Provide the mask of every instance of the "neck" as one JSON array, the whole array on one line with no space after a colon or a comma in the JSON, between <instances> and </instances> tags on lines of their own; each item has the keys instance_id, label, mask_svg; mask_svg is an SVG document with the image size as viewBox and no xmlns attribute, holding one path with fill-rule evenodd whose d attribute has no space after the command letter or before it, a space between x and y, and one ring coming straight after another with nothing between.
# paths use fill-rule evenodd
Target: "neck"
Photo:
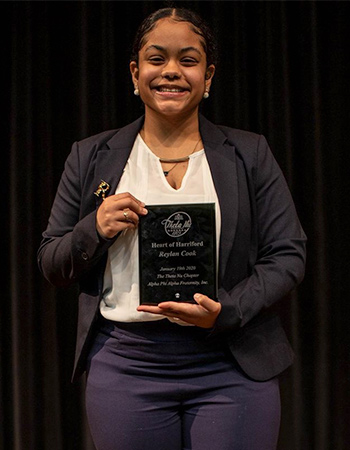
<instances>
[{"instance_id":1,"label":"neck","mask_svg":"<svg viewBox=\"0 0 350 450\"><path fill-rule=\"evenodd\" d=\"M196 113L184 118L172 118L162 116L160 117L153 114L146 114L144 125L141 135L144 140L156 155L162 158L176 158L185 156L189 154L200 139L198 114L196 110ZM197 150L202 147L198 146Z\"/></svg>"}]
</instances>

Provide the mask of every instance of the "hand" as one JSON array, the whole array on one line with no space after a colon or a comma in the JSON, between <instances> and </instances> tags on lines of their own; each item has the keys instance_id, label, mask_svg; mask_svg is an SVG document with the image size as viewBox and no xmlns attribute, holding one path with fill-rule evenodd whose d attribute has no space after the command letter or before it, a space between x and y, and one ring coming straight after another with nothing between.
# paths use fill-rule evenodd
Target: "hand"
<instances>
[{"instance_id":1,"label":"hand","mask_svg":"<svg viewBox=\"0 0 350 450\"><path fill-rule=\"evenodd\" d=\"M121 231L128 229L135 229L138 225L139 219L139 215L146 215L147 211L144 207L144 203L138 200L129 193L122 193L116 195L108 196L101 204L97 212L96 219L96 228L101 237L110 239L116 236Z\"/></svg>"},{"instance_id":2,"label":"hand","mask_svg":"<svg viewBox=\"0 0 350 450\"><path fill-rule=\"evenodd\" d=\"M221 304L202 294L195 294L194 297L196 304L169 301L160 303L156 306L146 305L140 305L136 310L156 314L161 314L165 316L174 318L204 328L212 328L215 324L217 318L221 310Z\"/></svg>"}]
</instances>

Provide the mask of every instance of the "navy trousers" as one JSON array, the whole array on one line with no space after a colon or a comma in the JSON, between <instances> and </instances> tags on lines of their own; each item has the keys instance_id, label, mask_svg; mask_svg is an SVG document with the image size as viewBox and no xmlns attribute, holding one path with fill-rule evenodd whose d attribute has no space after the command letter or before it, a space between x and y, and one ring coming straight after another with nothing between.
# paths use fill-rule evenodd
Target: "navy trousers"
<instances>
[{"instance_id":1,"label":"navy trousers","mask_svg":"<svg viewBox=\"0 0 350 450\"><path fill-rule=\"evenodd\" d=\"M243 373L218 338L210 338L205 330L194 327L183 327L163 320L137 324L127 324L104 321L89 356L86 391L86 406L90 429L97 450L275 450L277 443L280 419L280 400L278 379L261 382L252 381Z\"/></svg>"}]
</instances>

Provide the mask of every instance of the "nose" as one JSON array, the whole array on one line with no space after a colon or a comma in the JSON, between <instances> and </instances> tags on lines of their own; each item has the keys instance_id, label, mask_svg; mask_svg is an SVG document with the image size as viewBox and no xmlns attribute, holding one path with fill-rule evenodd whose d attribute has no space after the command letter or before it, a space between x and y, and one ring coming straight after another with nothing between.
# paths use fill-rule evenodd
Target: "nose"
<instances>
[{"instance_id":1,"label":"nose","mask_svg":"<svg viewBox=\"0 0 350 450\"><path fill-rule=\"evenodd\" d=\"M162 72L162 77L168 79L176 79L180 78L181 74L181 73L177 64L173 61L169 61L167 65L164 68Z\"/></svg>"}]
</instances>

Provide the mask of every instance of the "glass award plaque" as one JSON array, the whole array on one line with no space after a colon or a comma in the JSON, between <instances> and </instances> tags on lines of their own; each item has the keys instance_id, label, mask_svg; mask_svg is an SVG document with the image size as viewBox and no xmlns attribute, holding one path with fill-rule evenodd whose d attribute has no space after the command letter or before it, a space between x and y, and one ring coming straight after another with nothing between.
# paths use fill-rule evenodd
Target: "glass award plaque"
<instances>
[{"instance_id":1,"label":"glass award plaque","mask_svg":"<svg viewBox=\"0 0 350 450\"><path fill-rule=\"evenodd\" d=\"M215 218L215 203L202 203L201 204L147 205L148 215L140 217L139 226L139 248L140 304L157 304L164 301L194 302L193 295L199 293L206 295L213 300L217 299L216 284L216 241Z\"/></svg>"}]
</instances>

